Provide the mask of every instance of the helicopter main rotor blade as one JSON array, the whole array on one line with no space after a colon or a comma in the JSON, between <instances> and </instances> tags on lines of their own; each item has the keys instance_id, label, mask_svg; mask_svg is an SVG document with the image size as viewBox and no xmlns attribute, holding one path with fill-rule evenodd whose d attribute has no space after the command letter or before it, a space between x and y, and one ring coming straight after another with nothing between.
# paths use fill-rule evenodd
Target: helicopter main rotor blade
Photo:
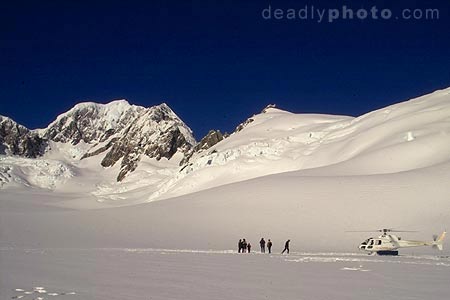
<instances>
[{"instance_id":1,"label":"helicopter main rotor blade","mask_svg":"<svg viewBox=\"0 0 450 300\"><path fill-rule=\"evenodd\" d=\"M417 231L399 230L398 230L391 228L385 228L383 229L370 230L352 231L344 231L347 232L363 232L367 233L380 232L384 233L397 232L419 232Z\"/></svg>"},{"instance_id":2,"label":"helicopter main rotor blade","mask_svg":"<svg viewBox=\"0 0 450 300\"><path fill-rule=\"evenodd\" d=\"M357 232L362 233L369 233L378 232L378 230L366 230L362 231L346 231L344 232L355 233L359 233Z\"/></svg>"}]
</instances>

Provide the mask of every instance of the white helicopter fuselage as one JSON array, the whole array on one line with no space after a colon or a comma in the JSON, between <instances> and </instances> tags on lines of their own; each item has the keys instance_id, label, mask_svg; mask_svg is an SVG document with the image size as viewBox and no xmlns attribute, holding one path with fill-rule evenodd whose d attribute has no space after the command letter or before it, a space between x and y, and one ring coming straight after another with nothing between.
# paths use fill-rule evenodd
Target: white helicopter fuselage
<instances>
[{"instance_id":1,"label":"white helicopter fuselage","mask_svg":"<svg viewBox=\"0 0 450 300\"><path fill-rule=\"evenodd\" d=\"M359 249L370 253L387 254L391 252L395 255L398 253L398 248L405 248L425 246L431 246L440 250L443 250L442 244L446 233L444 232L437 240L433 241L423 241L407 240L403 240L399 237L395 235L391 234L385 233L381 235L377 238L370 238L366 240L360 244Z\"/></svg>"}]
</instances>

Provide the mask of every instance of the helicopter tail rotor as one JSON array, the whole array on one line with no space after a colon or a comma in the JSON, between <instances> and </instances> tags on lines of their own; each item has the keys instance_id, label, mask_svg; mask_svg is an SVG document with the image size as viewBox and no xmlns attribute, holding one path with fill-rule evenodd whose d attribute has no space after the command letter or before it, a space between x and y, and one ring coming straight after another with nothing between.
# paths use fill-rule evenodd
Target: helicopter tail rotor
<instances>
[{"instance_id":1,"label":"helicopter tail rotor","mask_svg":"<svg viewBox=\"0 0 450 300\"><path fill-rule=\"evenodd\" d=\"M445 230L439 237L437 235L433 235L433 240L432 247L441 251L443 250L443 242L445 238L446 234Z\"/></svg>"}]
</instances>

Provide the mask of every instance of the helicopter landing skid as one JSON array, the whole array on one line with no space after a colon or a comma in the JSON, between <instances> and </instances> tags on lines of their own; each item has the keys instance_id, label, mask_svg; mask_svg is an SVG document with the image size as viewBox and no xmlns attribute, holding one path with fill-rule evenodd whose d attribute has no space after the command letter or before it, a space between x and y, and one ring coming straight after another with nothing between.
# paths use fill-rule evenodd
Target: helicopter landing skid
<instances>
[{"instance_id":1,"label":"helicopter landing skid","mask_svg":"<svg viewBox=\"0 0 450 300\"><path fill-rule=\"evenodd\" d=\"M398 255L398 251L390 251L387 250L383 251L377 251L376 253L381 256L396 256Z\"/></svg>"}]
</instances>

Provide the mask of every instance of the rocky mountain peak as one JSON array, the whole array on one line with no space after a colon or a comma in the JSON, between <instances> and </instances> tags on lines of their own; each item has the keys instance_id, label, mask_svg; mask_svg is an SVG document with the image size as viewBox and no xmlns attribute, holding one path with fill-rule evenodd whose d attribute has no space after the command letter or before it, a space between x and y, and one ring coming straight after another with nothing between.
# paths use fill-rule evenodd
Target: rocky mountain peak
<instances>
[{"instance_id":1,"label":"rocky mountain peak","mask_svg":"<svg viewBox=\"0 0 450 300\"><path fill-rule=\"evenodd\" d=\"M132 120L137 117L140 111L145 109L142 107L131 105L125 100L119 100L104 104L100 104L91 102L79 103L67 112L62 114L43 131L43 137L56 142L71 143L75 145L82 141L86 143L101 142L105 141L111 136L125 127Z\"/></svg>"},{"instance_id":2,"label":"rocky mountain peak","mask_svg":"<svg viewBox=\"0 0 450 300\"><path fill-rule=\"evenodd\" d=\"M159 160L163 158L171 159L175 153L179 152L186 154L196 143L191 130L180 120L167 105L160 105L146 110L131 124L126 128L120 138L114 144L106 155L102 162L103 167L108 167L113 165L121 158L123 158L120 172L117 179L120 181L130 172L134 171L142 155Z\"/></svg>"},{"instance_id":3,"label":"rocky mountain peak","mask_svg":"<svg viewBox=\"0 0 450 300\"><path fill-rule=\"evenodd\" d=\"M87 102L77 104L73 108L57 117L47 128L32 131L5 117L0 117L0 154L15 155L30 157L36 157L42 155L48 146L48 142L69 143L76 147L82 141L85 145L79 149L85 149L90 146L89 150L82 155L81 159L99 155L103 155L101 165L105 167L111 167L121 160L120 172L117 178L118 182L123 180L127 174L135 170L140 160L142 155L159 160L163 158L171 159L179 151L183 156L196 145L196 141L191 130L173 111L166 103L146 108L129 104L127 100L117 100L106 104Z\"/></svg>"},{"instance_id":4,"label":"rocky mountain peak","mask_svg":"<svg viewBox=\"0 0 450 300\"><path fill-rule=\"evenodd\" d=\"M41 138L38 134L31 131L27 128L17 123L11 119L0 115L0 154L7 155L15 155L34 158L43 154L47 144L45 140Z\"/></svg>"},{"instance_id":5,"label":"rocky mountain peak","mask_svg":"<svg viewBox=\"0 0 450 300\"><path fill-rule=\"evenodd\" d=\"M164 103L159 105L146 108L134 106L129 106L127 110L123 111L109 109L108 113L109 123L89 120L84 122L88 124L94 123L97 126L84 126L88 129L95 128L94 132L88 131L91 135L97 138L84 141L93 145L91 149L82 157L85 158L97 155L107 152L101 162L102 167L110 167L114 165L122 159L120 170L117 180L120 181L124 179L127 174L135 170L140 160L142 155L159 160L163 158L171 159L175 153L179 151L184 154L188 152L196 143L191 130L172 110L167 104ZM77 118L72 116L71 122L77 128L84 124ZM70 129L67 136L73 136L72 133L77 137L76 131ZM111 118L112 110L115 114L115 117ZM111 126L108 130L106 125ZM84 114L84 118L89 117ZM82 132L86 132L85 128Z\"/></svg>"}]
</instances>

